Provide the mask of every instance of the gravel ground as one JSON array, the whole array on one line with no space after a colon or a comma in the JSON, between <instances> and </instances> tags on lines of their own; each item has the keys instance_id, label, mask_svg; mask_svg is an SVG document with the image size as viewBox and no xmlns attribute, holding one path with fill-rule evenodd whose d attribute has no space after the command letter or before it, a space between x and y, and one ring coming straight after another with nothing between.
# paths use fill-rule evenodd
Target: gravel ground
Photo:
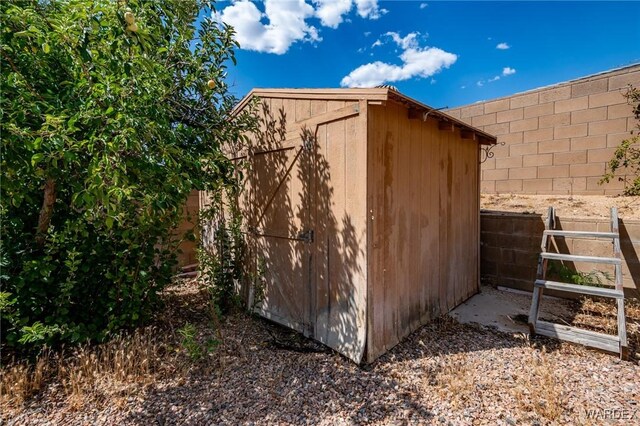
<instances>
[{"instance_id":1,"label":"gravel ground","mask_svg":"<svg viewBox=\"0 0 640 426\"><path fill-rule=\"evenodd\" d=\"M166 375L128 395L113 395L102 400L93 400L73 410L56 392L55 382L23 407L3 413L5 424L62 424L69 425L100 424L310 424L331 425L354 424L507 424L604 424L604 416L615 417L618 424L640 424L640 366L637 361L620 361L616 357L545 339L531 341L524 335L510 335L459 323L446 317L422 328L371 365L360 368L341 356L329 351L304 352L285 350L274 344L273 335L279 342L295 341L297 348L318 349L317 345L311 344L272 324L240 314L226 318L222 326L224 342L209 359L195 364L183 372ZM189 303L199 292L186 289L173 293L173 300L177 307L168 317L174 318L182 312L192 318L200 318L197 303Z\"/></svg>"}]
</instances>

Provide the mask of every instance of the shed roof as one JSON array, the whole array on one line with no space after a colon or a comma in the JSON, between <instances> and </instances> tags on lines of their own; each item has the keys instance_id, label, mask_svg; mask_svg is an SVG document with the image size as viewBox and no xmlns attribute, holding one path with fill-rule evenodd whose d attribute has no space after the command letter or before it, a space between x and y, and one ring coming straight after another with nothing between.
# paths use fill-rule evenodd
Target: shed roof
<instances>
[{"instance_id":1,"label":"shed roof","mask_svg":"<svg viewBox=\"0 0 640 426\"><path fill-rule=\"evenodd\" d=\"M349 100L364 100L378 102L394 101L406 105L409 109L409 117L426 119L430 117L437 119L443 128L459 128L472 139L481 144L493 144L497 142L496 137L472 126L438 109L431 107L405 95L396 90L386 87L381 88L333 88L311 89L290 89L286 88L278 89L257 88L252 90L239 102L233 111L238 111L246 106L253 97L267 97L287 99Z\"/></svg>"}]
</instances>

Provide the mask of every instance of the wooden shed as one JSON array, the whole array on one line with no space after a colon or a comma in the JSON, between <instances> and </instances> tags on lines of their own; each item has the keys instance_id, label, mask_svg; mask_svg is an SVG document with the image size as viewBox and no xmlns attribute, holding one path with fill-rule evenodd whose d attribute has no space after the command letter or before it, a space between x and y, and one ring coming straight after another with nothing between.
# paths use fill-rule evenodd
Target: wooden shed
<instances>
[{"instance_id":1,"label":"wooden shed","mask_svg":"<svg viewBox=\"0 0 640 426\"><path fill-rule=\"evenodd\" d=\"M310 336L359 363L373 361L422 324L450 310L479 290L479 176L482 145L495 144L494 137L387 87L365 89L254 89L238 104L237 111L248 107L257 97L260 132L250 135L251 143L235 158L247 160L250 165L240 197L254 272L262 295L257 311L265 317ZM247 290L248 304L255 298L255 289Z\"/></svg>"}]
</instances>

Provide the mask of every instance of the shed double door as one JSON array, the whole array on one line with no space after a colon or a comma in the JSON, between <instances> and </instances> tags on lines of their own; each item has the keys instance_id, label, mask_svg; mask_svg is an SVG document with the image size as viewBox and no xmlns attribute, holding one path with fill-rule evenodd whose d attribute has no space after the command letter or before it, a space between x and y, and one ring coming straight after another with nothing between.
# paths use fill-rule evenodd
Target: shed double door
<instances>
[{"instance_id":1,"label":"shed double door","mask_svg":"<svg viewBox=\"0 0 640 426\"><path fill-rule=\"evenodd\" d=\"M365 224L365 196L362 185L367 162L362 162L365 140L355 133L357 116L351 110L350 117L320 124L294 138L286 140L269 149L256 149L252 156L253 211L250 224L254 240L255 264L258 286L263 288L264 296L257 309L261 315L299 331L333 348L359 362L364 350L366 330Z\"/></svg>"}]
</instances>

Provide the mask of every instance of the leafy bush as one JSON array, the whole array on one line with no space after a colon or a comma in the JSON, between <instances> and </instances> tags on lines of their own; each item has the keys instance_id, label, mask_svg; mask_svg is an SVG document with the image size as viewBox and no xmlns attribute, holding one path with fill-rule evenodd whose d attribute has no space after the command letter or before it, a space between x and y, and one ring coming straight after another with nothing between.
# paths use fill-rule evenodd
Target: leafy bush
<instances>
[{"instance_id":1,"label":"leafy bush","mask_svg":"<svg viewBox=\"0 0 640 426\"><path fill-rule=\"evenodd\" d=\"M553 261L549 263L549 275L561 282L571 283L579 285L599 287L606 287L613 284L613 278L609 272L595 269L588 272L584 272L573 269L566 266L561 262L557 261Z\"/></svg>"},{"instance_id":2,"label":"leafy bush","mask_svg":"<svg viewBox=\"0 0 640 426\"><path fill-rule=\"evenodd\" d=\"M640 149L639 145L640 141L640 89L630 85L624 95L627 100L628 104L632 106L634 116L638 122L635 130L631 130L631 137L621 142L614 153L613 158L607 163L607 172L600 181L601 184L608 182L616 176L616 172L620 169L626 170L630 173L630 177L624 176L617 176L618 180L622 181L625 185L624 194L629 196L640 195Z\"/></svg>"},{"instance_id":3,"label":"leafy bush","mask_svg":"<svg viewBox=\"0 0 640 426\"><path fill-rule=\"evenodd\" d=\"M193 361L197 361L201 359L206 355L214 351L220 342L215 339L209 339L203 343L199 342L197 337L198 331L195 325L187 322L184 326L176 331L182 336L181 345L190 359Z\"/></svg>"},{"instance_id":4,"label":"leafy bush","mask_svg":"<svg viewBox=\"0 0 640 426\"><path fill-rule=\"evenodd\" d=\"M222 314L227 314L232 308L241 306L241 296L239 292L243 280L247 279L248 272L245 266L246 242L241 229L242 219L235 195L234 186L230 186L231 190L226 193L211 194L213 199L200 210L200 218L203 228L209 234L207 240L199 250L198 255L201 282L209 291L214 308Z\"/></svg>"},{"instance_id":5,"label":"leafy bush","mask_svg":"<svg viewBox=\"0 0 640 426\"><path fill-rule=\"evenodd\" d=\"M27 347L63 341L101 340L118 328L133 326L150 317L159 291L170 281L179 236L172 235L189 192L195 188L215 192L232 183L233 164L225 158L220 146L237 140L254 123L248 114L230 115L236 100L227 93L226 64L234 61L233 29L210 19L213 5L202 0L71 0L67 1L27 0L0 3L2 72L0 110L2 140L0 202L0 232L2 236L1 311L2 343Z\"/></svg>"}]
</instances>

